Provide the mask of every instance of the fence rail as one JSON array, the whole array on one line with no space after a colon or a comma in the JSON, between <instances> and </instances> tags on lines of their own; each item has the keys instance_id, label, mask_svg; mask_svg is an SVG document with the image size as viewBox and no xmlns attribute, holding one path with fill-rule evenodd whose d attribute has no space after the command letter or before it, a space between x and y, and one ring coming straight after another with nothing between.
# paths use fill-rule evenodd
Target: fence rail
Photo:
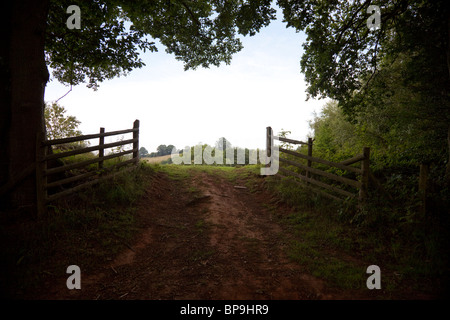
<instances>
[{"instance_id":1,"label":"fence rail","mask_svg":"<svg viewBox=\"0 0 450 320\"><path fill-rule=\"evenodd\" d=\"M72 194L79 191L84 188L96 184L105 179L109 179L124 170L117 171L122 167L128 166L125 170L132 170L139 161L139 119L133 123L133 128L130 129L106 132L104 128L100 128L100 133L79 136L60 139L48 140L41 134L37 135L36 152L36 172L37 194L37 210L39 215L44 212L47 204L64 196ZM73 150L49 154L48 150L53 146L89 140L98 139L98 145L89 147L84 147ZM59 159L81 154L90 153L94 151L98 151L98 156L92 159L82 161L70 164L66 164L59 166L49 167L49 162ZM104 137L133 133L133 138L111 143L104 143ZM131 159L119 162L106 168L104 166L104 161L132 154ZM132 145L132 149L113 153L105 156L103 150L121 146ZM70 170L84 168L86 171L78 174L72 174ZM58 177L49 182L49 177L64 173L64 177ZM97 163L95 170L86 170L86 167ZM49 190L58 188L58 191L49 194ZM79 182L79 184L74 186L74 182Z\"/></svg>"},{"instance_id":2,"label":"fence rail","mask_svg":"<svg viewBox=\"0 0 450 320\"><path fill-rule=\"evenodd\" d=\"M280 155L279 161L280 165L277 175L283 177L292 177L297 178L294 181L308 187L312 190L334 200L342 201L346 198L358 198L360 204L364 204L368 195L367 193L369 181L369 168L370 148L364 147L363 152L349 159L339 162L335 162L315 157L312 156L313 146L313 141L310 137L307 142L282 137L274 136L271 127L267 127L266 130L268 156L270 156L274 140L292 144L308 145L308 155L281 147L278 148ZM331 173L321 169L313 167L313 163L319 163L323 165L340 169L357 175L360 179L354 179ZM301 174L293 171L281 165L283 164L300 169L305 173ZM359 192L352 192L340 186L343 184L357 190ZM307 165L293 160L298 158L307 161ZM350 166L361 161L361 168ZM283 156L282 154L295 157L290 160ZM326 182L317 177L327 178Z\"/></svg>"}]
</instances>

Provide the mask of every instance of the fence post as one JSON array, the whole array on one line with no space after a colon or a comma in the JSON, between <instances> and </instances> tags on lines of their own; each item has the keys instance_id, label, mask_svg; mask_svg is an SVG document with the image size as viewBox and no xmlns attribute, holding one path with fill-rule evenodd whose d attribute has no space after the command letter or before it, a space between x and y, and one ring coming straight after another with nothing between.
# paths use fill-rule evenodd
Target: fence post
<instances>
[{"instance_id":1,"label":"fence post","mask_svg":"<svg viewBox=\"0 0 450 320\"><path fill-rule=\"evenodd\" d=\"M272 150L272 129L269 125L269 127L266 127L266 156L268 160L271 156ZM267 162L266 167L270 167L270 163L268 163Z\"/></svg>"},{"instance_id":2,"label":"fence post","mask_svg":"<svg viewBox=\"0 0 450 320\"><path fill-rule=\"evenodd\" d=\"M103 158L104 156L104 147L103 149L104 141L104 136L100 136L99 139L99 158ZM103 160L102 160L98 162L98 168L100 171L104 168L104 164ZM100 134L106 133L105 132L105 128L101 127L100 130Z\"/></svg>"},{"instance_id":3,"label":"fence post","mask_svg":"<svg viewBox=\"0 0 450 320\"><path fill-rule=\"evenodd\" d=\"M419 187L419 193L421 201L421 210L424 215L426 212L426 204L427 188L427 184L429 169L429 164L425 163L421 163L420 166L419 180L419 184L418 189Z\"/></svg>"},{"instance_id":4,"label":"fence post","mask_svg":"<svg viewBox=\"0 0 450 320\"><path fill-rule=\"evenodd\" d=\"M363 153L364 159L362 160L361 167L362 172L361 175L361 187L359 193L359 200L360 206L364 205L367 199L368 195L369 174L370 166L370 148L368 147L364 147L363 149Z\"/></svg>"},{"instance_id":5,"label":"fence post","mask_svg":"<svg viewBox=\"0 0 450 320\"><path fill-rule=\"evenodd\" d=\"M308 138L308 156L311 157L312 157L313 140L312 138ZM307 160L307 167L310 168L311 168L312 164L312 162L311 160ZM310 171L307 171L306 174L307 178L311 178L311 175ZM306 183L309 184L309 182Z\"/></svg>"},{"instance_id":6,"label":"fence post","mask_svg":"<svg viewBox=\"0 0 450 320\"><path fill-rule=\"evenodd\" d=\"M133 142L133 159L135 159L135 164L137 165L139 162L139 126L140 124L139 120L135 120L133 125L133 129L137 129L137 130L133 132L133 139L137 139L137 141Z\"/></svg>"},{"instance_id":7,"label":"fence post","mask_svg":"<svg viewBox=\"0 0 450 320\"><path fill-rule=\"evenodd\" d=\"M47 162L45 158L47 154L47 146L43 146L42 143L45 139L45 132L39 131L36 138L36 213L38 218L42 216L45 212L45 208L47 196L47 178L45 172L47 168Z\"/></svg>"}]
</instances>

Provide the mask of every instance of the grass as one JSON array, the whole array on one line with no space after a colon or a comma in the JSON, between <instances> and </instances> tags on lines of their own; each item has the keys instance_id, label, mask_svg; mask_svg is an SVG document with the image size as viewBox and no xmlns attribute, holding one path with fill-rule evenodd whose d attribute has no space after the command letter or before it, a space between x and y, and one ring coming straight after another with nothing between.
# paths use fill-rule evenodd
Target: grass
<instances>
[{"instance_id":1,"label":"grass","mask_svg":"<svg viewBox=\"0 0 450 320\"><path fill-rule=\"evenodd\" d=\"M339 288L348 289L362 289L366 290L365 283L364 267L359 267L340 258L324 254L319 247L314 246L310 243L299 242L297 241L292 243L289 253L289 257L293 260L307 267L307 271L316 277L329 280L328 282Z\"/></svg>"},{"instance_id":2,"label":"grass","mask_svg":"<svg viewBox=\"0 0 450 320\"><path fill-rule=\"evenodd\" d=\"M293 238L290 243L289 256L294 260L300 263L313 274L329 281L339 287L365 289L366 269L371 264L380 266L383 276L384 289L388 296L399 290L426 292L433 294L444 294L448 277L447 251L444 233L433 223L423 221L415 226L388 219L393 216L392 209L381 205L371 206L362 212L324 199L287 180L281 180L270 177L268 181L269 188L295 209L295 213L286 217L279 217L279 221L288 227Z\"/></svg>"},{"instance_id":3,"label":"grass","mask_svg":"<svg viewBox=\"0 0 450 320\"><path fill-rule=\"evenodd\" d=\"M161 163L161 162L169 160L171 157L171 155L164 155L166 156L150 157L144 157L140 159L143 161L145 161L151 164L157 163Z\"/></svg>"},{"instance_id":4,"label":"grass","mask_svg":"<svg viewBox=\"0 0 450 320\"><path fill-rule=\"evenodd\" d=\"M1 295L10 298L16 298L26 297L31 292L38 292L46 287L45 283L49 276L53 279L66 276L65 271L68 265L79 265L83 273L89 272L96 266L109 260L117 253L125 247L132 238L136 229L135 212L135 204L142 196L145 189L151 181L155 171L151 166L143 164L134 171L126 173L105 181L94 187L88 188L73 196L51 204L47 215L37 220L24 219L8 225L3 224L0 231L2 240L4 244L2 255L2 263L7 271L2 276L8 275L6 280L2 278Z\"/></svg>"},{"instance_id":5,"label":"grass","mask_svg":"<svg viewBox=\"0 0 450 320\"><path fill-rule=\"evenodd\" d=\"M187 181L187 179L196 175L204 173L210 176L225 180L237 184L243 181L246 183L246 187L252 192L254 185L254 180L250 179L251 176L259 176L259 165L249 165L240 167L208 165L186 165L166 164L162 165L156 164L155 166L161 171L166 173L170 179L180 181ZM196 187L193 186L186 186L190 190Z\"/></svg>"},{"instance_id":6,"label":"grass","mask_svg":"<svg viewBox=\"0 0 450 320\"><path fill-rule=\"evenodd\" d=\"M364 273L365 269L365 264L355 262L344 258L341 253L346 252L347 254L354 253L350 248L352 245L352 240L345 234L345 230L342 226L311 212L304 212L289 215L282 221L290 230L295 239L290 242L288 254L291 259L303 265L312 274L317 277L325 279L337 287L347 289L365 289Z\"/></svg>"},{"instance_id":7,"label":"grass","mask_svg":"<svg viewBox=\"0 0 450 320\"><path fill-rule=\"evenodd\" d=\"M443 241L441 235L449 231L435 222L416 225L407 221L389 220L388 208L372 206L368 212L351 213L350 209L324 199L295 184L272 177L265 177L266 184L270 190L295 209L294 213L288 216L278 214L278 206L271 204L265 205L289 231L282 236L289 244L286 254L293 260L305 267L311 274L324 279L340 288L365 290L366 268L373 264L380 266L382 274L382 286L390 294L406 285L411 290L433 291L437 278L443 284L448 277L447 242ZM0 285L2 297L23 297L27 291L43 290L46 279L58 277L66 278L65 270L68 265L77 264L85 272L110 259L130 242L136 228L135 207L156 172L163 172L171 179L187 183L192 176L204 173L238 184L242 183L251 190L260 183L259 166L248 166L238 167L197 165L151 164L143 163L134 173L121 175L52 205L47 216L38 221L23 220L13 226L2 223L0 229L3 246L3 252L0 258L4 268ZM196 232L200 235L208 231L208 224L199 219L195 225ZM213 253L199 251L193 257L193 261L206 259ZM254 241L250 239L242 239L247 245L249 252L257 252ZM199 189L192 185L185 185L193 198L199 196ZM9 278L3 279L7 273Z\"/></svg>"}]
</instances>

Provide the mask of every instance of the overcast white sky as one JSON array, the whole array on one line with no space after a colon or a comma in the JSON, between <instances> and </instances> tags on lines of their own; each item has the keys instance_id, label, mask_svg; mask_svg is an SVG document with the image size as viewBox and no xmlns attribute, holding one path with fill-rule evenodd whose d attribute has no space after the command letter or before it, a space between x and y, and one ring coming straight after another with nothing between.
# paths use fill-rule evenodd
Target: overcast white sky
<instances>
[{"instance_id":1,"label":"overcast white sky","mask_svg":"<svg viewBox=\"0 0 450 320\"><path fill-rule=\"evenodd\" d=\"M286 28L279 13L277 19L253 37L241 38L244 48L233 57L231 64L207 69L200 68L194 71L184 71L183 64L165 52L163 47L156 53L148 53L142 56L146 66L133 71L126 77L122 77L101 83L97 92L82 85L76 86L68 95L60 100L59 104L65 107L68 115L72 115L81 121L80 130L85 134L97 133L100 127L104 127L108 131L131 128L135 118L140 120L140 145L152 153L161 144L171 144L180 149L202 143L213 145L222 135L234 146L252 148L265 148L265 128L270 125L276 135L282 129L291 131L291 138L304 140L310 131L307 121L313 119L313 111L320 112L325 100L306 100L304 76L300 72L300 59L305 35ZM70 89L54 80L47 85L45 98L47 102L55 101Z\"/></svg>"}]
</instances>

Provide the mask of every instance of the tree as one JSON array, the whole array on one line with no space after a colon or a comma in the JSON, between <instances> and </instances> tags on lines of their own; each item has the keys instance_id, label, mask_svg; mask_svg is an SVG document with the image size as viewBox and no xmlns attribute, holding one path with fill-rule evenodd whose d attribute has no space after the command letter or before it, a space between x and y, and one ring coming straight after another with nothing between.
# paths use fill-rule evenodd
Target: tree
<instances>
[{"instance_id":1,"label":"tree","mask_svg":"<svg viewBox=\"0 0 450 320\"><path fill-rule=\"evenodd\" d=\"M328 97L337 101L351 121L357 121L358 114L376 106L381 111L389 97L396 98L395 107L391 99L391 111L409 109L418 119L408 123L397 118L395 125L404 125L401 132L405 133L408 126L420 135L420 140L434 140L439 147L433 153L441 153L443 148L447 148L447 176L450 182L450 106L449 99L450 77L450 3L444 0L430 1L413 0L377 1L381 12L379 28L375 30L368 28L367 24L373 11L368 10L373 1L326 1L306 0L302 1L278 0L288 26L305 32L307 36L301 61L301 68L308 83L307 93L311 97ZM395 69L398 76L393 83L389 73Z\"/></svg>"},{"instance_id":2,"label":"tree","mask_svg":"<svg viewBox=\"0 0 450 320\"><path fill-rule=\"evenodd\" d=\"M233 150L232 145L225 137L221 137L216 141L215 145L215 149L213 152L214 155L216 151L217 152L222 152L222 162L223 164L227 164L227 149L229 155L230 151L234 153L234 148ZM234 156L230 159L228 159L228 162L235 163L234 160Z\"/></svg>"},{"instance_id":3,"label":"tree","mask_svg":"<svg viewBox=\"0 0 450 320\"><path fill-rule=\"evenodd\" d=\"M357 132L356 126L346 120L341 108L338 107L338 103L335 101L329 101L323 108L320 115L315 115L314 119L310 122L310 126L314 133L314 152L316 156L338 162L349 158L360 152L362 148Z\"/></svg>"},{"instance_id":4,"label":"tree","mask_svg":"<svg viewBox=\"0 0 450 320\"><path fill-rule=\"evenodd\" d=\"M216 148L224 152L226 152L227 149L232 148L232 144L224 137L222 137L218 139L215 144L215 148Z\"/></svg>"},{"instance_id":5,"label":"tree","mask_svg":"<svg viewBox=\"0 0 450 320\"><path fill-rule=\"evenodd\" d=\"M141 147L139 150L139 156L142 157L147 157L149 153L148 154L148 150L145 147Z\"/></svg>"},{"instance_id":6,"label":"tree","mask_svg":"<svg viewBox=\"0 0 450 320\"><path fill-rule=\"evenodd\" d=\"M1 19L3 25L1 29L3 45L0 50L0 149L3 153L0 165L0 185L15 185L1 200L2 204L8 202L15 207L30 208L35 201L35 188L34 175L30 174L21 184L15 180L18 175L32 167L36 156L35 151L36 135L45 133L44 116L44 90L49 78L48 66L52 69L54 78L69 85L74 85L87 82L89 87L96 89L101 81L122 75L144 65L139 56L140 50L156 51L156 46L146 38L158 39L168 52L174 54L176 59L183 61L187 70L199 67L218 66L223 62L230 63L232 55L243 48L237 35L253 35L274 18L275 10L270 7L270 0L230 1L149 1L145 0L131 1L119 0L77 1L81 14L81 29L69 29L65 23L68 19L67 8L74 3L64 0L19 0L2 2Z\"/></svg>"},{"instance_id":7,"label":"tree","mask_svg":"<svg viewBox=\"0 0 450 320\"><path fill-rule=\"evenodd\" d=\"M35 143L37 134L44 131L44 90L49 77L47 66L51 67L54 78L69 85L84 83L95 90L101 81L126 74L144 65L139 56L140 50L157 51L156 45L146 38L158 39L168 52L184 63L185 70L230 63L232 55L243 48L237 35L253 35L275 18L275 11L271 6L271 0L187 1L182 0L160 1L139 0L135 1L115 0L77 1L82 17L81 29L69 29L65 23L68 17L66 10L72 3L68 0L18 0L2 3L2 38L6 44L0 50L0 147L4 154L0 167L0 185L13 182L16 175L33 165L35 158ZM369 101L365 98L372 95L372 102L383 96L383 91L374 89L373 85L383 70L393 63L399 63L405 82L398 88L418 91L418 101L415 105L429 106L425 117L447 125L425 128L438 138L440 144L450 146L449 110L450 58L449 24L450 4L445 0L428 1L416 0L378 1L381 11L380 29L372 30L366 26L371 13L366 13L372 1L318 0L277 0L288 26L308 34L300 64L308 85L307 93L313 97L328 97L336 100L351 119ZM34 200L34 183L32 178L17 186L11 197L14 203L29 206ZM450 153L447 148L447 171L450 182ZM447 141L442 140L442 127L446 127Z\"/></svg>"},{"instance_id":8,"label":"tree","mask_svg":"<svg viewBox=\"0 0 450 320\"><path fill-rule=\"evenodd\" d=\"M47 136L47 139L52 140L81 135L81 131L77 128L81 122L77 120L75 116L65 116L66 111L64 107L59 105L56 102L51 104L46 104L44 112L45 123Z\"/></svg>"},{"instance_id":9,"label":"tree","mask_svg":"<svg viewBox=\"0 0 450 320\"><path fill-rule=\"evenodd\" d=\"M153 152L148 156L153 157L157 157L166 155L170 155L171 154L173 149L176 149L175 146L171 145L159 145L157 148L157 152Z\"/></svg>"},{"instance_id":10,"label":"tree","mask_svg":"<svg viewBox=\"0 0 450 320\"><path fill-rule=\"evenodd\" d=\"M395 59L400 52L416 52L417 56L411 63L417 62L426 55L434 55L437 60L428 62L432 65L446 67L447 79L439 79L440 82L448 81L450 66L446 53L449 48L448 35L449 6L447 1L442 0L430 2L417 0L380 1L380 22L378 30L369 29L367 25L370 15L367 10L372 1L322 1L308 0L302 1L280 0L279 4L283 9L285 19L289 27L305 31L308 37L304 45L305 52L301 59L302 70L309 85L307 91L311 97L329 97L342 103L353 98L355 91L361 91L368 87L370 82L377 73L383 58L389 56Z\"/></svg>"},{"instance_id":11,"label":"tree","mask_svg":"<svg viewBox=\"0 0 450 320\"><path fill-rule=\"evenodd\" d=\"M417 75L412 70L408 70L408 65L413 58L401 52L400 58L387 64L383 64L367 90L364 97L358 97L359 105L354 108L355 112L353 118L358 127L358 131L365 136L365 141L385 152L391 163L401 162L406 160L416 165L424 162L437 164L441 167L440 171L444 176L447 148L445 142L447 138L450 120L450 115L446 98L441 92L444 88L432 86L437 85L432 77L440 78L439 72L430 70ZM417 63L418 70L426 70L426 67ZM426 82L419 78L427 79Z\"/></svg>"},{"instance_id":12,"label":"tree","mask_svg":"<svg viewBox=\"0 0 450 320\"><path fill-rule=\"evenodd\" d=\"M173 150L175 149L176 151L176 147L173 145L168 145L166 149L166 155L168 155L172 153L172 149Z\"/></svg>"},{"instance_id":13,"label":"tree","mask_svg":"<svg viewBox=\"0 0 450 320\"><path fill-rule=\"evenodd\" d=\"M162 156L167 154L167 146L165 145L159 145L157 148L157 154L158 156Z\"/></svg>"},{"instance_id":14,"label":"tree","mask_svg":"<svg viewBox=\"0 0 450 320\"><path fill-rule=\"evenodd\" d=\"M79 136L82 134L78 127L81 122L77 120L75 116L65 116L66 111L64 107L55 102L50 104L46 104L44 111L44 115L46 132L46 137L48 140L59 139L69 137ZM57 146L51 147L49 151L52 152L52 148L56 148L60 150L64 150L76 148L80 148L88 146L90 142L82 141L65 144L58 144Z\"/></svg>"}]
</instances>

